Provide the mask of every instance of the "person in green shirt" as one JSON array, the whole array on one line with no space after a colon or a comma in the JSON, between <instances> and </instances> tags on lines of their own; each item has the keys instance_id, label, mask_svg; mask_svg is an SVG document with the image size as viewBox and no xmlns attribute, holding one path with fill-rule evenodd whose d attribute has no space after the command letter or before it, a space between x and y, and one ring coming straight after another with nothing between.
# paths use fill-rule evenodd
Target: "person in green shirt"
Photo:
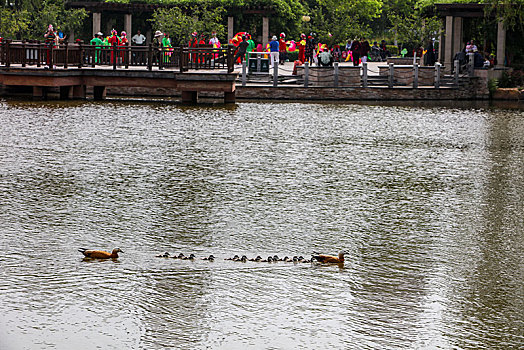
<instances>
[{"instance_id":1,"label":"person in green shirt","mask_svg":"<svg viewBox=\"0 0 524 350\"><path fill-rule=\"evenodd\" d=\"M94 55L94 59L96 64L100 62L99 57L100 50L103 44L103 42L101 38L104 35L100 32L99 32L95 34L95 35L91 41L90 40L90 45L94 45L95 46Z\"/></svg>"},{"instance_id":2,"label":"person in green shirt","mask_svg":"<svg viewBox=\"0 0 524 350\"><path fill-rule=\"evenodd\" d=\"M169 62L171 58L172 52L173 51L169 35L169 33L165 33L163 38L162 39L162 47L167 49L164 49L164 63L168 63Z\"/></svg>"},{"instance_id":3,"label":"person in green shirt","mask_svg":"<svg viewBox=\"0 0 524 350\"><path fill-rule=\"evenodd\" d=\"M248 53L254 51L256 46L250 34L246 34L246 35L248 38L248 46L246 52L246 61L250 60L249 59L249 57Z\"/></svg>"}]
</instances>

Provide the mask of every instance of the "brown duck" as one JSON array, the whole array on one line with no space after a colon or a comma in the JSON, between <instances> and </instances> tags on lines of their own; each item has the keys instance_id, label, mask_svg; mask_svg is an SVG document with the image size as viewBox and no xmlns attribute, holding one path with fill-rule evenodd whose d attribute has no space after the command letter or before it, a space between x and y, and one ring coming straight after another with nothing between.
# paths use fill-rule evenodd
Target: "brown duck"
<instances>
[{"instance_id":1,"label":"brown duck","mask_svg":"<svg viewBox=\"0 0 524 350\"><path fill-rule=\"evenodd\" d=\"M337 256L336 256L320 254L316 255L312 255L312 258L321 263L328 263L343 264L344 262L344 255L349 253L345 251L340 251L337 258Z\"/></svg>"},{"instance_id":2,"label":"brown duck","mask_svg":"<svg viewBox=\"0 0 524 350\"><path fill-rule=\"evenodd\" d=\"M110 253L106 251L96 250L92 250L81 248L77 250L82 253L86 258L99 259L108 259L110 258L114 259L118 258L118 254L119 252L123 253L123 251L119 248L117 248L113 249L111 253Z\"/></svg>"}]
</instances>

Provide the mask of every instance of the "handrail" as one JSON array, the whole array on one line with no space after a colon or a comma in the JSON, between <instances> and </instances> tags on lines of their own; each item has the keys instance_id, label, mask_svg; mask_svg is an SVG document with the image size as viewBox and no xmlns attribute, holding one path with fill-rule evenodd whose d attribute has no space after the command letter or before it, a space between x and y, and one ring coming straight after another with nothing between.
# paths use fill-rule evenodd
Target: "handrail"
<instances>
[{"instance_id":1,"label":"handrail","mask_svg":"<svg viewBox=\"0 0 524 350\"><path fill-rule=\"evenodd\" d=\"M233 60L235 47L230 45L221 48L205 47L156 47L152 45L146 46L133 46L128 43L123 45L99 46L86 44L82 42L68 43L46 43L38 41L30 41L14 42L10 40L6 40L0 44L0 66L8 67L19 64L23 67L32 66L39 67L43 65L49 69L53 69L58 66L63 68L76 67L80 70L84 67L109 66L114 70L121 69L128 69L132 67L143 67L149 70L171 68L178 69L181 73L192 69L199 70L225 70L229 73L235 69Z\"/></svg>"}]
</instances>

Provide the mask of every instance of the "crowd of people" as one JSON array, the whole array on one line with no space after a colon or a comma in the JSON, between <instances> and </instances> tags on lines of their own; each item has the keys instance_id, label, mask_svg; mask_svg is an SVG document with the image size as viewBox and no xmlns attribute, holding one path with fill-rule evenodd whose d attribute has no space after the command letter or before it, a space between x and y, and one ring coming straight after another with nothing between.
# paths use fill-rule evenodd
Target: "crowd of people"
<instances>
[{"instance_id":1,"label":"crowd of people","mask_svg":"<svg viewBox=\"0 0 524 350\"><path fill-rule=\"evenodd\" d=\"M236 46L234 62L240 63L249 57L249 52L263 52L269 59L269 66L282 65L287 61L290 53L297 52L298 59L294 62L296 66L306 63L322 66L331 66L335 62L352 62L355 67L368 61L378 62L385 61L391 54L384 39L379 43L375 41L372 45L364 38L356 38L349 40L342 48L339 44L330 45L319 41L315 33L306 34L302 33L296 41L288 39L283 31L279 36L273 35L265 48L261 43L256 44L251 35L246 32L239 32L227 42ZM114 46L121 48L126 45L145 46L149 39L140 30L129 40L125 31L117 32L114 28L107 37L101 32L96 33L89 42L96 48L93 57L94 63L114 63L121 64L124 57L124 51L102 50ZM169 34L156 30L152 39L152 45L155 50L153 57L153 62L168 64L171 60L174 49ZM473 40L469 40L461 52L457 53L455 57L463 66L469 60L468 53L472 54L475 68L494 66L494 55L482 55L479 49ZM189 48L203 47L222 48L216 32L212 32L208 40L203 33L193 32L187 44ZM424 57L424 65L434 65L436 61L436 54L433 40L429 40L427 47L420 46L414 53L417 57ZM44 36L46 46L55 47L68 38L62 33L57 31L50 24ZM132 60L138 64L146 64L147 56L133 53ZM47 61L50 65L50 49L47 53ZM401 54L405 55L408 51L404 49ZM192 55L191 60L196 60L196 56ZM161 70L163 65L159 64Z\"/></svg>"}]
</instances>

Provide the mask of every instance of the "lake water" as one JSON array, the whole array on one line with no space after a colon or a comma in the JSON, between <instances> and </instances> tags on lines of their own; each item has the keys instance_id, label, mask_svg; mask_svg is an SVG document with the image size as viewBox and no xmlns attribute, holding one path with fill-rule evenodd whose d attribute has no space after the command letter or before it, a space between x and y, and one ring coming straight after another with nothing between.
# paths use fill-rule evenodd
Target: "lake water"
<instances>
[{"instance_id":1,"label":"lake water","mask_svg":"<svg viewBox=\"0 0 524 350\"><path fill-rule=\"evenodd\" d=\"M342 349L518 349L524 345L524 113L522 109L493 109L489 107L441 107L287 103L239 103L233 106L182 106L177 104L115 101L95 102L29 102L0 100L0 349L181 349L311 349L322 347ZM348 251L344 267L311 264L236 262L223 260L236 254L310 257L312 251L336 254L341 248ZM115 261L84 261L78 247L109 250L118 246L125 252ZM164 252L196 254L196 261L155 258ZM213 262L199 260L210 253L218 258Z\"/></svg>"}]
</instances>

